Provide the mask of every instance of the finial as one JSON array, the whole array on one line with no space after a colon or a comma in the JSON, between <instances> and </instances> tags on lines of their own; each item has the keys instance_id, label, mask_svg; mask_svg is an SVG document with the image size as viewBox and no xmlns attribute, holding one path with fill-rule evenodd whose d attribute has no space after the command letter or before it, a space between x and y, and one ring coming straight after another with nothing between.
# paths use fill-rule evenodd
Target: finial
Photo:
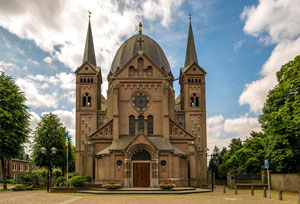
<instances>
[{"instance_id":1,"label":"finial","mask_svg":"<svg viewBox=\"0 0 300 204\"><path fill-rule=\"evenodd\" d=\"M88 10L89 15L89 19L90 19L92 12Z\"/></svg>"},{"instance_id":2,"label":"finial","mask_svg":"<svg viewBox=\"0 0 300 204\"><path fill-rule=\"evenodd\" d=\"M139 34L142 34L142 23L140 21L139 28Z\"/></svg>"},{"instance_id":3,"label":"finial","mask_svg":"<svg viewBox=\"0 0 300 204\"><path fill-rule=\"evenodd\" d=\"M192 18L190 17L192 16L189 12L189 19L190 23Z\"/></svg>"}]
</instances>

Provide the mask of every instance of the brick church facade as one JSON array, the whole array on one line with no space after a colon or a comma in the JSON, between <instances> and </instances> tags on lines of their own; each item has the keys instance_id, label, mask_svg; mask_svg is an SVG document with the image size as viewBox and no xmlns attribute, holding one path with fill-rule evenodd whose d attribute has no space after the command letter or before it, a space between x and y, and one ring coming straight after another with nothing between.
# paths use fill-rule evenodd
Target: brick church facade
<instances>
[{"instance_id":1,"label":"brick church facade","mask_svg":"<svg viewBox=\"0 0 300 204\"><path fill-rule=\"evenodd\" d=\"M126 40L117 51L107 78L108 82L107 99L102 96L101 91L102 80L101 67L97 66L96 61L90 21L89 22L82 65L75 70L76 76L76 170L85 175L91 176L94 182L101 184L112 181L120 183L127 187L157 187L162 180L166 179L174 183L178 186L191 186L198 187L207 185L207 164L206 151L207 147L206 128L205 70L199 66L197 58L191 22L190 20L185 64L180 70L180 94L175 101L174 80L169 63L162 49L153 39L142 33L142 24L139 25L139 33Z\"/></svg>"}]
</instances>

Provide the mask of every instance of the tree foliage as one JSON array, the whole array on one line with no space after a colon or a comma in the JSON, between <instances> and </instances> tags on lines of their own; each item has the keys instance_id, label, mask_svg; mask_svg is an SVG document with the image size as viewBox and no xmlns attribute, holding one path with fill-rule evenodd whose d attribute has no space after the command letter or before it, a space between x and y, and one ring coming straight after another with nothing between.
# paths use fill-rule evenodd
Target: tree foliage
<instances>
[{"instance_id":1,"label":"tree foliage","mask_svg":"<svg viewBox=\"0 0 300 204\"><path fill-rule=\"evenodd\" d=\"M227 149L225 148L221 149L223 150L221 152L217 146L215 146L215 147L212 154L211 153L211 158L209 162L209 167L208 169L215 173L215 177L216 179L225 178L227 178L223 176L225 175L220 175L219 170L219 168L223 161L223 156L227 153Z\"/></svg>"},{"instance_id":2,"label":"tree foliage","mask_svg":"<svg viewBox=\"0 0 300 204\"><path fill-rule=\"evenodd\" d=\"M274 172L281 173L291 173L300 172L300 165L299 161L300 155L300 56L297 56L294 60L282 66L279 72L277 72L277 78L278 84L269 93L265 104L263 108L263 114L259 117L259 121L266 136L266 156L270 161L270 167Z\"/></svg>"},{"instance_id":3,"label":"tree foliage","mask_svg":"<svg viewBox=\"0 0 300 204\"><path fill-rule=\"evenodd\" d=\"M48 167L49 164L52 167L60 167L65 166L66 162L66 158L65 137L66 129L60 121L56 114L49 113L44 115L43 116L38 124L36 129L34 133L34 142L32 156L34 162L37 166L42 167ZM52 154L51 149L54 146L57 150L55 155ZM42 146L46 148L46 154L43 154L41 151Z\"/></svg>"},{"instance_id":4,"label":"tree foliage","mask_svg":"<svg viewBox=\"0 0 300 204\"><path fill-rule=\"evenodd\" d=\"M30 131L29 125L30 115L27 111L28 107L24 104L26 100L23 94L18 87L14 82L12 78L4 74L4 72L0 72L0 135L0 159L2 163L3 172L5 178L4 164L4 160L19 157L21 152L23 149L22 145L26 142ZM6 186L5 182L4 189ZM6 182L6 179L3 180Z\"/></svg>"}]
</instances>

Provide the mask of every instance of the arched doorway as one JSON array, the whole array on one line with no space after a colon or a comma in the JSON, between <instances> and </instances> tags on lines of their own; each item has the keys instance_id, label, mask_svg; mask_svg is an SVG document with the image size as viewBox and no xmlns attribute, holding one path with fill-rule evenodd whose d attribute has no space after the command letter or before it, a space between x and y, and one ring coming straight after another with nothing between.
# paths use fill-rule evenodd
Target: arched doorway
<instances>
[{"instance_id":1,"label":"arched doorway","mask_svg":"<svg viewBox=\"0 0 300 204\"><path fill-rule=\"evenodd\" d=\"M133 186L136 187L150 187L150 166L151 156L149 152L144 149L137 149L133 154L131 159L133 163Z\"/></svg>"}]
</instances>

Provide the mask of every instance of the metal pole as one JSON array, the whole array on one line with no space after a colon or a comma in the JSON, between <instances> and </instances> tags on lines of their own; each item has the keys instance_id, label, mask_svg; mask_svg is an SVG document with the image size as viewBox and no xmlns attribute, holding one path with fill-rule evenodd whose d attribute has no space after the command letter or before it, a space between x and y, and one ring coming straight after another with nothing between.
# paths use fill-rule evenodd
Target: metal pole
<instances>
[{"instance_id":1,"label":"metal pole","mask_svg":"<svg viewBox=\"0 0 300 204\"><path fill-rule=\"evenodd\" d=\"M270 185L270 180L269 167L267 170L268 184L269 200L270 198L271 200L271 196Z\"/></svg>"},{"instance_id":2,"label":"metal pole","mask_svg":"<svg viewBox=\"0 0 300 204\"><path fill-rule=\"evenodd\" d=\"M68 148L69 144L68 143L67 150L67 186L69 186L68 181Z\"/></svg>"},{"instance_id":3,"label":"metal pole","mask_svg":"<svg viewBox=\"0 0 300 204\"><path fill-rule=\"evenodd\" d=\"M214 188L213 179L213 171L211 171L211 191L214 192Z\"/></svg>"},{"instance_id":4,"label":"metal pole","mask_svg":"<svg viewBox=\"0 0 300 204\"><path fill-rule=\"evenodd\" d=\"M49 194L49 172L50 166L48 161L48 167L47 180L47 191Z\"/></svg>"},{"instance_id":5,"label":"metal pole","mask_svg":"<svg viewBox=\"0 0 300 204\"><path fill-rule=\"evenodd\" d=\"M226 186L224 184L223 189L223 193L226 193Z\"/></svg>"},{"instance_id":6,"label":"metal pole","mask_svg":"<svg viewBox=\"0 0 300 204\"><path fill-rule=\"evenodd\" d=\"M254 186L251 186L251 195L254 196Z\"/></svg>"}]
</instances>

